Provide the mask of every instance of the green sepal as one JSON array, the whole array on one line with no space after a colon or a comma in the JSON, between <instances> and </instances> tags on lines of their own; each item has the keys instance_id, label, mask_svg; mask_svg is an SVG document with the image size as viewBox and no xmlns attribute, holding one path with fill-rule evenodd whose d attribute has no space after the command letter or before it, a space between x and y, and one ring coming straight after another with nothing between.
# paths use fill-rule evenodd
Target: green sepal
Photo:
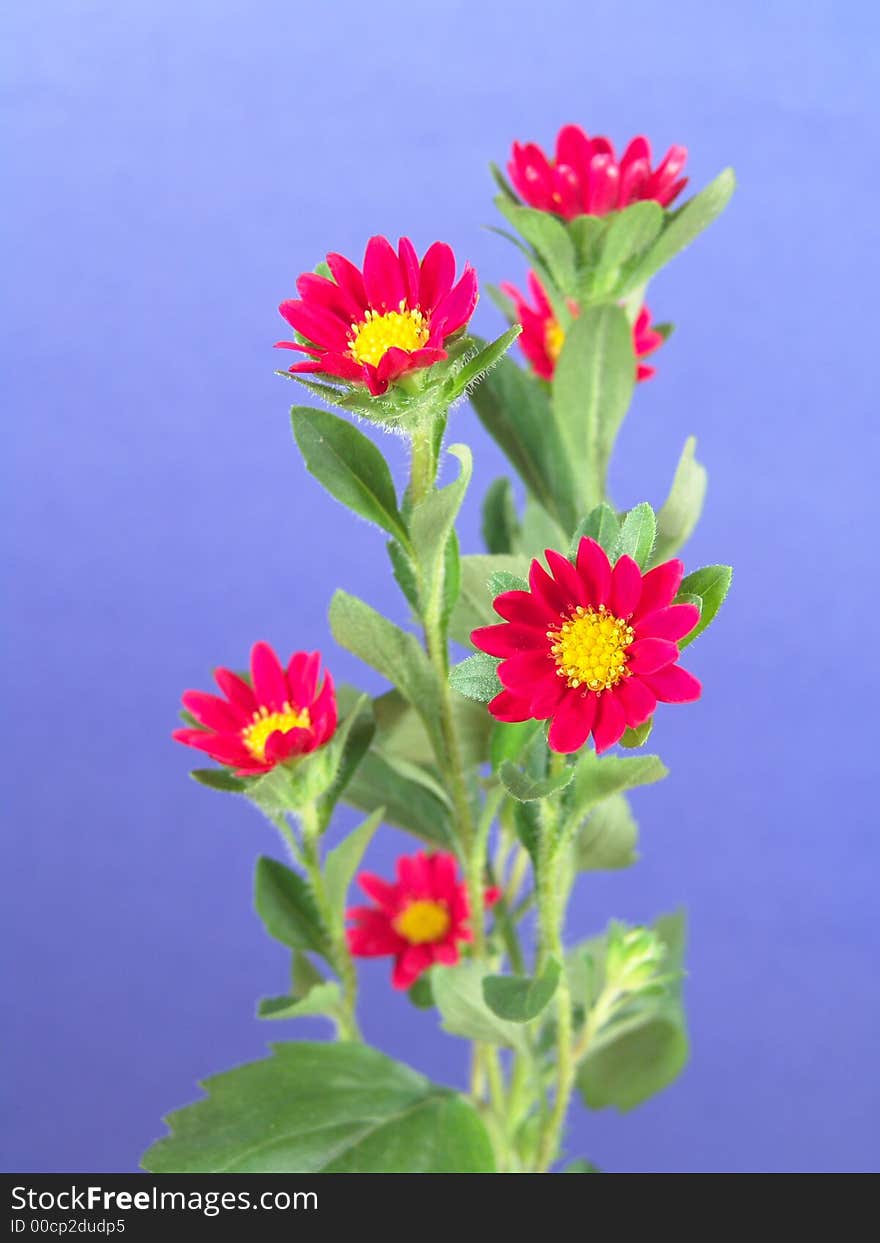
<instances>
[{"instance_id":1,"label":"green sepal","mask_svg":"<svg viewBox=\"0 0 880 1243\"><path fill-rule=\"evenodd\" d=\"M444 395L449 404L453 403L480 383L506 353L522 332L521 324L516 323L494 341L477 349L448 383Z\"/></svg>"},{"instance_id":2,"label":"green sepal","mask_svg":"<svg viewBox=\"0 0 880 1243\"><path fill-rule=\"evenodd\" d=\"M229 770L222 768L198 769L190 771L190 777L198 783L213 790L236 793L240 794L246 791L248 784L246 780L234 776Z\"/></svg>"}]
</instances>

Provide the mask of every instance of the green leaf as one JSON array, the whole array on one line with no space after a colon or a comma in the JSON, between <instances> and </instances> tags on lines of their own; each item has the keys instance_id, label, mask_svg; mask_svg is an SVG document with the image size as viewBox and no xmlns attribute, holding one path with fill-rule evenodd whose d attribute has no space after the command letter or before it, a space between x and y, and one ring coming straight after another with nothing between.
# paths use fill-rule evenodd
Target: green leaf
<instances>
[{"instance_id":1,"label":"green leaf","mask_svg":"<svg viewBox=\"0 0 880 1243\"><path fill-rule=\"evenodd\" d=\"M464 961L454 967L435 967L430 970L434 999L441 1015L443 1029L454 1035L484 1043L523 1048L523 1032L521 1027L499 1017L490 1010L484 999L482 985L484 968L475 961Z\"/></svg>"},{"instance_id":2,"label":"green leaf","mask_svg":"<svg viewBox=\"0 0 880 1243\"><path fill-rule=\"evenodd\" d=\"M584 293L591 290L593 273L598 263L603 241L610 225L610 218L584 215L576 217L568 222L569 235L574 244L583 279L581 283Z\"/></svg>"},{"instance_id":3,"label":"green leaf","mask_svg":"<svg viewBox=\"0 0 880 1243\"><path fill-rule=\"evenodd\" d=\"M413 1005L420 1009L430 1009L434 1007L434 1000L431 982L430 973L426 972L421 975L407 991L408 998Z\"/></svg>"},{"instance_id":4,"label":"green leaf","mask_svg":"<svg viewBox=\"0 0 880 1243\"><path fill-rule=\"evenodd\" d=\"M631 812L628 801L623 794L613 794L600 803L579 830L574 840L574 863L577 871L618 870L630 866L637 860L638 826Z\"/></svg>"},{"instance_id":5,"label":"green leaf","mask_svg":"<svg viewBox=\"0 0 880 1243\"><path fill-rule=\"evenodd\" d=\"M656 565L674 556L690 537L699 519L702 510L707 484L706 470L695 458L696 438L689 437L682 452L667 499L657 515L657 537L653 560Z\"/></svg>"},{"instance_id":6,"label":"green leaf","mask_svg":"<svg viewBox=\"0 0 880 1243\"><path fill-rule=\"evenodd\" d=\"M149 1148L141 1164L152 1173L494 1173L492 1145L476 1110L469 1101L364 1044L289 1042L272 1046L272 1056L212 1077L202 1084L208 1097L167 1117L171 1134Z\"/></svg>"},{"instance_id":7,"label":"green leaf","mask_svg":"<svg viewBox=\"0 0 880 1243\"><path fill-rule=\"evenodd\" d=\"M593 287L596 291L611 292L619 282L620 272L624 265L637 258L658 236L664 223L664 210L658 203L649 200L636 203L614 214L607 229L595 273Z\"/></svg>"},{"instance_id":8,"label":"green leaf","mask_svg":"<svg viewBox=\"0 0 880 1243\"><path fill-rule=\"evenodd\" d=\"M373 701L379 727L378 747L383 755L400 758L427 767L432 765L434 758L430 742L423 725L412 707L395 691L390 691ZM476 767L488 758L488 740L492 721L481 705L457 696L453 701L453 712L459 744L467 763Z\"/></svg>"},{"instance_id":9,"label":"green leaf","mask_svg":"<svg viewBox=\"0 0 880 1243\"><path fill-rule=\"evenodd\" d=\"M679 979L662 991L635 997L614 1021L599 1028L578 1070L577 1085L586 1104L594 1110L612 1106L625 1113L663 1089L677 1077L687 1061L689 1045L681 999ZM680 973L684 933L683 919L680 915L657 920L654 927L667 948L672 975Z\"/></svg>"},{"instance_id":10,"label":"green leaf","mask_svg":"<svg viewBox=\"0 0 880 1243\"><path fill-rule=\"evenodd\" d=\"M544 384L505 356L471 395L471 403L484 426L506 455L530 493L568 530L574 526L582 509L577 500L577 490L569 459L553 416Z\"/></svg>"},{"instance_id":11,"label":"green leaf","mask_svg":"<svg viewBox=\"0 0 880 1243\"><path fill-rule=\"evenodd\" d=\"M333 749L333 762L335 773L332 783L317 802L321 824L326 825L334 808L367 752L375 734L376 726L372 707L366 696L360 696L345 715L330 745Z\"/></svg>"},{"instance_id":12,"label":"green leaf","mask_svg":"<svg viewBox=\"0 0 880 1243\"><path fill-rule=\"evenodd\" d=\"M553 410L579 491L581 510L595 506L603 500L609 460L616 435L630 402L635 376L632 332L624 311L616 305L587 307L570 327L557 363L553 383Z\"/></svg>"},{"instance_id":13,"label":"green leaf","mask_svg":"<svg viewBox=\"0 0 880 1243\"><path fill-rule=\"evenodd\" d=\"M637 562L641 569L645 570L649 564L655 541L657 525L653 509L648 503L644 502L631 509L625 516L621 525L618 540L611 559L614 563L621 555L627 555Z\"/></svg>"},{"instance_id":14,"label":"green leaf","mask_svg":"<svg viewBox=\"0 0 880 1243\"><path fill-rule=\"evenodd\" d=\"M190 772L190 777L203 786L219 791L241 793L247 789L247 781L236 777L226 769L219 768L217 769L197 769Z\"/></svg>"},{"instance_id":15,"label":"green leaf","mask_svg":"<svg viewBox=\"0 0 880 1243\"><path fill-rule=\"evenodd\" d=\"M499 167L494 162L490 162L489 166L491 174L496 184L503 194L513 203L519 203L519 200Z\"/></svg>"},{"instance_id":16,"label":"green leaf","mask_svg":"<svg viewBox=\"0 0 880 1243\"><path fill-rule=\"evenodd\" d=\"M702 604L700 620L695 628L677 643L680 649L685 648L701 634L715 618L728 593L732 577L732 568L724 565L714 565L699 569L686 576L682 581L676 602L686 602L686 597L697 596L701 598Z\"/></svg>"},{"instance_id":17,"label":"green leaf","mask_svg":"<svg viewBox=\"0 0 880 1243\"><path fill-rule=\"evenodd\" d=\"M452 403L473 386L481 382L489 372L506 353L522 332L521 324L516 323L496 340L480 348L456 374L446 388L445 396L447 401Z\"/></svg>"},{"instance_id":18,"label":"green leaf","mask_svg":"<svg viewBox=\"0 0 880 1243\"><path fill-rule=\"evenodd\" d=\"M444 744L439 726L440 710L434 676L426 653L414 636L404 631L359 599L338 589L331 601L329 612L330 628L337 642L387 678L420 714L438 755L443 753Z\"/></svg>"},{"instance_id":19,"label":"green leaf","mask_svg":"<svg viewBox=\"0 0 880 1243\"><path fill-rule=\"evenodd\" d=\"M397 507L395 489L389 468L379 449L350 422L324 410L306 407L294 407L291 412L294 434L308 469L335 498L359 515L382 528L405 546L408 542L407 531Z\"/></svg>"},{"instance_id":20,"label":"green leaf","mask_svg":"<svg viewBox=\"0 0 880 1243\"><path fill-rule=\"evenodd\" d=\"M496 1016L509 1022L524 1023L532 1021L545 1009L555 994L561 972L560 963L551 957L538 977L526 977L491 975L484 978L482 984L485 1003Z\"/></svg>"},{"instance_id":21,"label":"green leaf","mask_svg":"<svg viewBox=\"0 0 880 1243\"><path fill-rule=\"evenodd\" d=\"M519 233L535 250L562 295L572 293L575 273L575 254L573 245L565 226L555 216L543 211L515 205L503 198L496 198L496 206Z\"/></svg>"},{"instance_id":22,"label":"green leaf","mask_svg":"<svg viewBox=\"0 0 880 1243\"><path fill-rule=\"evenodd\" d=\"M569 819L580 821L589 811L611 795L639 786L656 782L667 775L668 769L656 755L643 755L630 757L610 756L599 757L592 750L581 753L574 770L574 778L566 797L566 813Z\"/></svg>"},{"instance_id":23,"label":"green leaf","mask_svg":"<svg viewBox=\"0 0 880 1243\"><path fill-rule=\"evenodd\" d=\"M344 838L340 844L327 853L323 866L324 880L328 902L332 910L338 911L342 920L347 892L368 845L383 818L384 808L379 807L363 823Z\"/></svg>"},{"instance_id":24,"label":"green leaf","mask_svg":"<svg viewBox=\"0 0 880 1243\"><path fill-rule=\"evenodd\" d=\"M571 544L571 558L575 559L581 538L586 536L595 540L611 558L617 547L620 531L620 524L617 514L606 502L594 507L590 512L578 525Z\"/></svg>"},{"instance_id":25,"label":"green leaf","mask_svg":"<svg viewBox=\"0 0 880 1243\"><path fill-rule=\"evenodd\" d=\"M521 529L517 543L517 550L529 558L543 553L547 548L557 550L564 548L566 544L566 533L554 517L537 502L530 498L526 505Z\"/></svg>"},{"instance_id":26,"label":"green leaf","mask_svg":"<svg viewBox=\"0 0 880 1243\"><path fill-rule=\"evenodd\" d=\"M449 684L458 694L481 703L487 703L503 690L497 676L498 659L481 652L477 652L453 667L449 676Z\"/></svg>"},{"instance_id":27,"label":"green leaf","mask_svg":"<svg viewBox=\"0 0 880 1243\"><path fill-rule=\"evenodd\" d=\"M732 169L728 168L723 171L702 191L674 212L668 214L666 225L659 237L642 259L628 274L625 285L619 286L617 292L620 297L629 290L645 284L654 274L694 240L708 225L714 221L728 203L735 187L735 177Z\"/></svg>"},{"instance_id":28,"label":"green leaf","mask_svg":"<svg viewBox=\"0 0 880 1243\"><path fill-rule=\"evenodd\" d=\"M653 729L653 716L636 728L628 727L619 740L619 745L628 749L633 749L641 747L645 744Z\"/></svg>"},{"instance_id":29,"label":"green leaf","mask_svg":"<svg viewBox=\"0 0 880 1243\"><path fill-rule=\"evenodd\" d=\"M494 554L508 554L512 552L518 534L519 526L510 479L501 476L491 484L484 497L482 508L482 534L488 552Z\"/></svg>"},{"instance_id":30,"label":"green leaf","mask_svg":"<svg viewBox=\"0 0 880 1243\"><path fill-rule=\"evenodd\" d=\"M442 589L443 576L440 572L449 539L472 474L472 453L466 445L451 445L449 452L460 460L461 468L458 480L443 488L431 492L414 508L410 521L410 529L417 562L421 568L425 590L422 606L426 614L440 605L431 596Z\"/></svg>"},{"instance_id":31,"label":"green leaf","mask_svg":"<svg viewBox=\"0 0 880 1243\"><path fill-rule=\"evenodd\" d=\"M311 950L327 957L329 953L327 933L322 924L312 890L306 879L278 861L262 855L257 861L254 884L254 900L255 908L267 931L273 938L294 949Z\"/></svg>"},{"instance_id":32,"label":"green leaf","mask_svg":"<svg viewBox=\"0 0 880 1243\"><path fill-rule=\"evenodd\" d=\"M416 612L419 608L418 580L415 568L409 555L400 544L393 540L389 540L386 546L391 564L394 578L411 608Z\"/></svg>"},{"instance_id":33,"label":"green leaf","mask_svg":"<svg viewBox=\"0 0 880 1243\"><path fill-rule=\"evenodd\" d=\"M290 995L260 999L256 1017L263 1019L284 1019L317 1016L335 1017L339 1010L342 994L339 985L334 982L323 982L314 986L305 996L300 998Z\"/></svg>"},{"instance_id":34,"label":"green leaf","mask_svg":"<svg viewBox=\"0 0 880 1243\"><path fill-rule=\"evenodd\" d=\"M491 728L489 756L493 770L497 770L504 762L516 760L539 728L540 721L527 721L519 723L494 721Z\"/></svg>"},{"instance_id":35,"label":"green leaf","mask_svg":"<svg viewBox=\"0 0 880 1243\"><path fill-rule=\"evenodd\" d=\"M433 790L412 777L414 765L407 766L405 775L398 760L371 750L367 755L354 776L345 793L345 802L369 814L384 805L384 822L405 830L434 845L449 849L453 846L452 823L448 803L437 797Z\"/></svg>"},{"instance_id":36,"label":"green leaf","mask_svg":"<svg viewBox=\"0 0 880 1243\"><path fill-rule=\"evenodd\" d=\"M528 591L528 584L527 580L506 571L495 571L488 579L487 586L489 595L494 602L495 596L516 590Z\"/></svg>"},{"instance_id":37,"label":"green leaf","mask_svg":"<svg viewBox=\"0 0 880 1243\"><path fill-rule=\"evenodd\" d=\"M443 579L443 597L441 614L443 626L447 626L461 590L461 561L459 540L454 526L448 539L444 556Z\"/></svg>"},{"instance_id":38,"label":"green leaf","mask_svg":"<svg viewBox=\"0 0 880 1243\"><path fill-rule=\"evenodd\" d=\"M571 781L576 770L570 766L554 776L535 778L519 769L509 760L504 760L499 769L499 778L510 795L521 802L539 801L565 788Z\"/></svg>"}]
</instances>

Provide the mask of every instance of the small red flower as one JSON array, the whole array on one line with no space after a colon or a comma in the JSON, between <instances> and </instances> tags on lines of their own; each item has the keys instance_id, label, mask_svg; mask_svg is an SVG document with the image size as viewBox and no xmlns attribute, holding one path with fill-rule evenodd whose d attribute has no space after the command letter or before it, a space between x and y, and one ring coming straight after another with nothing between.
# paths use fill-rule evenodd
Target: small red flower
<instances>
[{"instance_id":1,"label":"small red flower","mask_svg":"<svg viewBox=\"0 0 880 1243\"><path fill-rule=\"evenodd\" d=\"M333 680L328 671L319 686L320 653L294 652L285 671L273 649L266 642L255 643L251 655L252 685L228 669L217 668L213 675L225 698L194 690L184 692L182 704L206 729L185 728L174 731L173 739L203 751L241 776L263 773L293 756L309 753L324 745L334 734L338 720Z\"/></svg>"},{"instance_id":2,"label":"small red flower","mask_svg":"<svg viewBox=\"0 0 880 1243\"><path fill-rule=\"evenodd\" d=\"M350 952L357 957L393 956L395 961L391 984L398 989L409 989L420 975L435 963L454 965L459 961L459 944L472 941L473 935L469 923L469 903L465 884L458 880L456 859L452 854L419 852L414 855L397 858L397 883L390 883L371 873L363 872L358 877L360 886L376 905L353 907L346 915L356 923L347 933ZM486 891L486 905L492 905L500 896L500 891L494 888Z\"/></svg>"},{"instance_id":3,"label":"small red flower","mask_svg":"<svg viewBox=\"0 0 880 1243\"><path fill-rule=\"evenodd\" d=\"M500 289L514 304L518 320L522 327L519 343L523 353L539 378L551 380L565 339L565 331L557 320L552 306L543 287L534 272L529 272L527 280L534 305L530 304L526 296L509 283L501 284ZM664 338L651 324L651 315L647 306L642 306L633 326L633 345L636 358L640 360L657 350L663 344ZM641 381L653 377L656 369L639 361L636 370L637 380ZM574 316L579 315L579 306L570 300L569 308Z\"/></svg>"},{"instance_id":4,"label":"small red flower","mask_svg":"<svg viewBox=\"0 0 880 1243\"><path fill-rule=\"evenodd\" d=\"M556 213L568 220L582 214L601 216L641 200L653 200L665 207L672 203L688 182L680 176L688 152L683 146L672 146L656 169L652 169L649 141L643 136L633 138L618 162L609 139L597 136L591 139L578 125L565 125L557 134L555 159L550 159L538 145L514 143L508 169L513 185L526 203L535 208Z\"/></svg>"},{"instance_id":5,"label":"small red flower","mask_svg":"<svg viewBox=\"0 0 880 1243\"><path fill-rule=\"evenodd\" d=\"M435 241L420 262L410 240L401 237L397 253L387 239L377 235L367 243L362 270L337 253L326 255L332 279L312 273L301 274L296 285L301 298L280 303L280 314L309 342L279 341L276 346L305 352L311 357L290 367L290 372L318 372L365 384L373 395L380 395L400 376L446 359L445 341L466 326L474 311L478 295L476 271L467 264L459 281L454 283L457 260L447 244Z\"/></svg>"},{"instance_id":6,"label":"small red flower","mask_svg":"<svg viewBox=\"0 0 880 1243\"><path fill-rule=\"evenodd\" d=\"M673 604L684 570L681 560L669 560L644 574L630 556L620 556L613 568L599 543L586 537L581 540L575 564L556 551L546 550L549 575L536 559L531 564L528 591L514 590L495 597L494 609L506 621L473 631L471 641L489 655L503 658L497 672L504 689L487 706L496 719L512 722L552 719L548 739L551 749L564 754L581 748L591 733L598 754L619 740L627 727L637 728L650 718L658 702L679 703L696 701L702 692L699 680L678 665L678 643L699 621L699 611L693 604Z\"/></svg>"}]
</instances>

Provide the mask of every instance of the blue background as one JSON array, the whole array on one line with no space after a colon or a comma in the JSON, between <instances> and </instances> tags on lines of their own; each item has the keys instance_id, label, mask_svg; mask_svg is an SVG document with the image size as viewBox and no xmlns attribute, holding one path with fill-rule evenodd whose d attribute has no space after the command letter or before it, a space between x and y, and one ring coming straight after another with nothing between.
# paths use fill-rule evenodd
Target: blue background
<instances>
[{"instance_id":1,"label":"blue background","mask_svg":"<svg viewBox=\"0 0 880 1243\"><path fill-rule=\"evenodd\" d=\"M268 827L241 802L200 789L185 776L192 757L169 741L182 688L207 686L213 664L240 666L258 636L284 649L323 647L337 676L380 686L326 635L325 607L337 584L402 617L379 536L333 503L304 471L288 431L293 388L274 376L277 303L328 248L359 257L370 233L446 239L490 281L523 277L520 256L480 225L496 222L487 160L503 162L513 137L549 141L571 119L622 144L634 133L688 145L693 188L733 163L741 186L727 214L651 287L654 314L678 323L653 382L640 388L614 462L617 501L662 500L686 434L695 431L711 475L708 504L688 560L736 564L735 591L713 633L689 655L707 690L699 706L664 712L653 737L673 775L637 798L644 859L633 871L580 881L569 934L587 935L613 914L639 921L684 902L691 916L688 995L695 1054L680 1083L632 1115L574 1113L570 1149L609 1170L863 1170L877 1166L876 797L872 775L877 706L875 525L876 219L880 184L874 102L879 32L875 6L802 3L675 4L393 3L45 3L15 3L5 9L3 125L7 147L4 496L4 541L12 607L6 611L4 960L4 1168L24 1170L132 1170L169 1109L194 1098L196 1078L260 1055L266 1039L323 1032L323 1027L255 1023L254 999L286 987L286 953L265 937L249 907L254 855L281 851ZM466 1050L389 989L385 962L365 966L364 1027L372 1041L442 1080L463 1082ZM464 516L464 548L478 549L478 497L504 464L467 408L452 429L478 451L476 480ZM413 841L386 828L369 856L379 871ZM485 298L475 324L490 333L500 322ZM401 471L403 443L384 442Z\"/></svg>"}]
</instances>

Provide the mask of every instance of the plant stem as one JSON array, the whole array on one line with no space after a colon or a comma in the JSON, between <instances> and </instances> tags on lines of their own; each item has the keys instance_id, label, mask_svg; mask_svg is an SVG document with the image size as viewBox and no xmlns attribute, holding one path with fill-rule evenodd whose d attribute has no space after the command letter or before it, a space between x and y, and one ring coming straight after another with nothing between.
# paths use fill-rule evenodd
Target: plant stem
<instances>
[{"instance_id":1,"label":"plant stem","mask_svg":"<svg viewBox=\"0 0 880 1243\"><path fill-rule=\"evenodd\" d=\"M318 909L330 939L330 951L332 964L338 975L343 989L343 1005L338 1014L339 1035L343 1039L357 1041L362 1039L356 1016L357 988L357 976L349 950L344 928L342 913L333 910L328 899L321 866L319 844L320 830L318 814L314 805L310 804L299 811L303 831L302 862L311 883Z\"/></svg>"},{"instance_id":2,"label":"plant stem","mask_svg":"<svg viewBox=\"0 0 880 1243\"><path fill-rule=\"evenodd\" d=\"M542 1129L537 1149L535 1169L544 1173L556 1157L574 1083L576 1064L573 1051L572 1002L564 960L562 938L563 904L561 900L561 842L558 805L551 799L545 804L540 842L537 885L540 938L539 969L552 957L558 960L562 968L556 993L557 1031L556 1089L552 1109Z\"/></svg>"}]
</instances>

